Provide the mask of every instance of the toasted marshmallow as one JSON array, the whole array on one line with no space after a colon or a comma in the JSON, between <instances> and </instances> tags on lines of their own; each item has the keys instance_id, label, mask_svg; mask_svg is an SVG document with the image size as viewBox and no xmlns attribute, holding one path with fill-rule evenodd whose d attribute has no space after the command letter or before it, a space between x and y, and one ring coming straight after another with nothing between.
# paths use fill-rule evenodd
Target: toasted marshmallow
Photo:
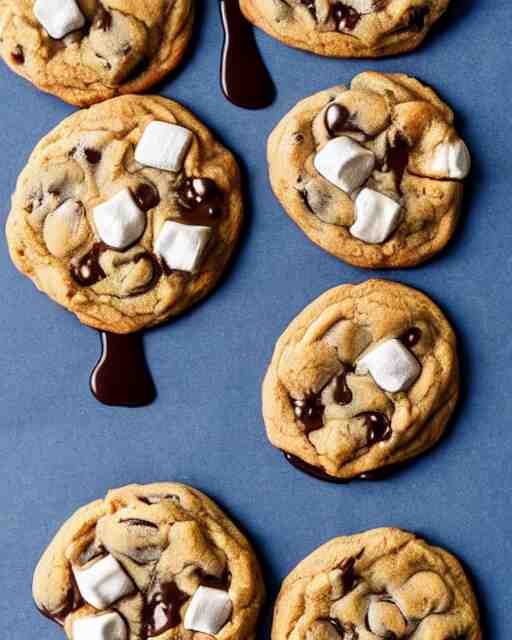
<instances>
[{"instance_id":1,"label":"toasted marshmallow","mask_svg":"<svg viewBox=\"0 0 512 640\"><path fill-rule=\"evenodd\" d=\"M397 339L389 339L369 351L356 363L356 375L363 375L370 374L378 386L385 391L393 393L406 390L411 387L421 373L421 366L412 353Z\"/></svg>"},{"instance_id":2,"label":"toasted marshmallow","mask_svg":"<svg viewBox=\"0 0 512 640\"><path fill-rule=\"evenodd\" d=\"M351 193L361 186L371 174L375 165L375 157L373 153L349 137L342 136L330 140L315 157L314 164L317 171L327 180L345 192Z\"/></svg>"},{"instance_id":3,"label":"toasted marshmallow","mask_svg":"<svg viewBox=\"0 0 512 640\"><path fill-rule=\"evenodd\" d=\"M193 597L187 609L184 622L185 629L205 633L211 635L217 634L222 628L230 617L232 609L232 603L228 593L223 590L200 586L195 592Z\"/></svg>"},{"instance_id":4,"label":"toasted marshmallow","mask_svg":"<svg viewBox=\"0 0 512 640\"><path fill-rule=\"evenodd\" d=\"M469 173L471 166L471 158L470 153L465 143L460 139L450 143L442 143L435 148L430 167L431 172L435 175L446 178L455 179L464 179Z\"/></svg>"},{"instance_id":5,"label":"toasted marshmallow","mask_svg":"<svg viewBox=\"0 0 512 640\"><path fill-rule=\"evenodd\" d=\"M391 234L397 226L400 214L401 207L399 203L387 196L369 188L365 188L358 195L355 201L355 211L356 219L354 223L350 228L350 233L355 237L369 244L376 244L384 242Z\"/></svg>"},{"instance_id":6,"label":"toasted marshmallow","mask_svg":"<svg viewBox=\"0 0 512 640\"><path fill-rule=\"evenodd\" d=\"M84 26L85 22L84 16L75 0L36 0L33 9L35 17L52 38L56 39L60 39L72 32Z\"/></svg>"},{"instance_id":7,"label":"toasted marshmallow","mask_svg":"<svg viewBox=\"0 0 512 640\"><path fill-rule=\"evenodd\" d=\"M102 241L114 249L124 249L133 244L141 237L145 230L146 224L146 215L136 204L129 190L125 188L109 200L94 208L94 220L97 231Z\"/></svg>"},{"instance_id":8,"label":"toasted marshmallow","mask_svg":"<svg viewBox=\"0 0 512 640\"><path fill-rule=\"evenodd\" d=\"M146 128L136 148L135 155L136 161L143 165L162 170L177 172L181 170L188 150L192 141L192 133L187 129L178 125L153 120Z\"/></svg>"},{"instance_id":9,"label":"toasted marshmallow","mask_svg":"<svg viewBox=\"0 0 512 640\"><path fill-rule=\"evenodd\" d=\"M116 559L112 555L108 555L83 569L73 566L73 573L80 592L85 601L97 609L101 610L106 608L123 597L132 593L135 591L135 586Z\"/></svg>"},{"instance_id":10,"label":"toasted marshmallow","mask_svg":"<svg viewBox=\"0 0 512 640\"><path fill-rule=\"evenodd\" d=\"M200 265L206 248L210 239L212 231L210 227L186 225L172 221L166 221L163 226L155 242L155 253L161 256L170 269L190 272L195 273Z\"/></svg>"},{"instance_id":11,"label":"toasted marshmallow","mask_svg":"<svg viewBox=\"0 0 512 640\"><path fill-rule=\"evenodd\" d=\"M128 636L128 632L126 624L121 616L116 613L108 613L103 615L78 618L73 621L72 628L72 634L73 640L127 640Z\"/></svg>"}]
</instances>

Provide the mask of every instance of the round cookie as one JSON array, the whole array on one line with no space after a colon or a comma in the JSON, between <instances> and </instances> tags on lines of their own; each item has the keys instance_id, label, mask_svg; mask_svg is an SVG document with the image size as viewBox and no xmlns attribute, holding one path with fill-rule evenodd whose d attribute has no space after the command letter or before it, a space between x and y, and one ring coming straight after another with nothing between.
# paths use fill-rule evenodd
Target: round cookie
<instances>
[{"instance_id":1,"label":"round cookie","mask_svg":"<svg viewBox=\"0 0 512 640\"><path fill-rule=\"evenodd\" d=\"M180 313L207 294L219 280L235 247L242 221L242 201L239 171L232 155L214 140L209 131L181 106L164 98L143 96L122 96L76 113L65 120L38 144L19 178L7 224L7 237L12 258L19 269L33 280L37 287L76 315L87 325L116 333L128 333L157 324Z\"/></svg>"},{"instance_id":2,"label":"round cookie","mask_svg":"<svg viewBox=\"0 0 512 640\"><path fill-rule=\"evenodd\" d=\"M450 0L344 0L340 2L336 0L240 0L241 8L248 19L271 35L289 46L307 50L322 56L348 58L374 58L406 52L414 49L420 45L433 25L447 9Z\"/></svg>"},{"instance_id":3,"label":"round cookie","mask_svg":"<svg viewBox=\"0 0 512 640\"><path fill-rule=\"evenodd\" d=\"M73 640L139 640L157 636L163 640L174 638L201 640L213 636L221 640L254 639L257 619L265 591L258 562L248 541L218 507L205 495L186 485L171 483L158 483L145 486L132 485L109 492L106 497L79 509L60 529L38 563L33 580L33 594L37 607L43 614L64 627L67 637Z\"/></svg>"},{"instance_id":4,"label":"round cookie","mask_svg":"<svg viewBox=\"0 0 512 640\"><path fill-rule=\"evenodd\" d=\"M288 327L278 341L263 384L263 416L271 443L285 453L288 460L306 472L326 480L343 482L355 478L373 479L430 448L439 440L456 404L459 391L459 373L455 335L443 314L425 295L403 285L381 280L371 280L359 285L345 285L329 290L303 310Z\"/></svg>"},{"instance_id":5,"label":"round cookie","mask_svg":"<svg viewBox=\"0 0 512 640\"><path fill-rule=\"evenodd\" d=\"M76 0L0 0L0 39L1 55L12 70L30 81L41 90L56 95L73 105L86 106L118 95L143 92L160 80L179 64L192 33L194 8L193 0Z\"/></svg>"},{"instance_id":6,"label":"round cookie","mask_svg":"<svg viewBox=\"0 0 512 640\"><path fill-rule=\"evenodd\" d=\"M275 194L288 214L313 242L335 256L353 265L366 268L391 268L412 266L425 261L444 248L454 232L459 216L463 192L462 181L471 169L469 151L454 129L454 114L430 88L405 75L364 72L355 77L348 88L341 85L304 99L286 115L271 134L268 143L268 156L270 179Z\"/></svg>"},{"instance_id":7,"label":"round cookie","mask_svg":"<svg viewBox=\"0 0 512 640\"><path fill-rule=\"evenodd\" d=\"M335 538L317 549L297 566L284 581L274 609L272 640L340 640L344 638L367 640L416 638L434 640L456 639L479 640L482 636L477 602L470 583L457 559L442 548L432 546L412 533L390 528L382 528L355 535Z\"/></svg>"}]
</instances>

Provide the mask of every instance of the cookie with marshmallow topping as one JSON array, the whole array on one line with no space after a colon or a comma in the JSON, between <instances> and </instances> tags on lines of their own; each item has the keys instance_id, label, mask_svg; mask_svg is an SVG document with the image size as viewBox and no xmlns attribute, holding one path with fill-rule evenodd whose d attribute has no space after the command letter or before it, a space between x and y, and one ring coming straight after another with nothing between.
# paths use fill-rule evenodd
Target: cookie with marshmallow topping
<instances>
[{"instance_id":1,"label":"cookie with marshmallow topping","mask_svg":"<svg viewBox=\"0 0 512 640\"><path fill-rule=\"evenodd\" d=\"M446 11L451 0L240 0L240 6L248 19L271 35L289 46L307 50L323 56L346 58L376 58L413 50L421 44L432 26Z\"/></svg>"},{"instance_id":2,"label":"cookie with marshmallow topping","mask_svg":"<svg viewBox=\"0 0 512 640\"><path fill-rule=\"evenodd\" d=\"M42 556L34 573L33 594L37 606L42 613L63 627L70 640L146 640L152 637L194 639L206 635L221 640L250 640L254 638L258 614L264 598L264 588L258 563L249 543L221 510L205 495L188 486L174 483L157 483L145 486L132 485L108 492L106 497L81 508L64 524Z\"/></svg>"},{"instance_id":3,"label":"cookie with marshmallow topping","mask_svg":"<svg viewBox=\"0 0 512 640\"><path fill-rule=\"evenodd\" d=\"M445 640L449 638L481 639L482 634L478 604L471 584L458 560L445 549L433 545L411 533L393 528L381 528L349 536L337 537L322 545L296 566L283 582L274 609L272 640L335 640L364 638L365 640L423 638L431 640Z\"/></svg>"},{"instance_id":4,"label":"cookie with marshmallow topping","mask_svg":"<svg viewBox=\"0 0 512 640\"><path fill-rule=\"evenodd\" d=\"M242 221L242 202L239 170L233 157L192 114L176 103L163 98L144 96L123 96L76 113L64 121L38 144L19 178L7 226L7 237L11 255L17 267L34 281L37 287L78 316L87 325L117 333L127 333L160 323L182 312L209 292L224 272L237 241Z\"/></svg>"},{"instance_id":5,"label":"cookie with marshmallow topping","mask_svg":"<svg viewBox=\"0 0 512 640\"><path fill-rule=\"evenodd\" d=\"M11 69L44 91L53 94L74 105L87 106L116 96L143 92L159 81L180 63L192 33L195 0L146 0L142 2L135 0L3 0L0 4L0 19L1 25L0 54Z\"/></svg>"},{"instance_id":6,"label":"cookie with marshmallow topping","mask_svg":"<svg viewBox=\"0 0 512 640\"><path fill-rule=\"evenodd\" d=\"M289 112L275 128L268 141L269 174L274 192L288 214L310 239L328 252L353 265L366 268L395 268L412 266L426 261L444 248L454 233L460 214L464 181L471 168L470 151L454 129L454 116L450 108L430 89L413 78L404 75L364 72L355 77L349 87L338 86L305 99Z\"/></svg>"},{"instance_id":7,"label":"cookie with marshmallow topping","mask_svg":"<svg viewBox=\"0 0 512 640\"><path fill-rule=\"evenodd\" d=\"M459 371L455 334L440 309L422 293L400 284L382 280L371 280L359 285L343 285L326 292L302 311L288 327L278 341L263 383L263 414L268 437L273 445L284 453L287 460L307 473L325 480L343 482L356 478L377 478L434 446L441 437L456 405L459 392Z\"/></svg>"}]
</instances>

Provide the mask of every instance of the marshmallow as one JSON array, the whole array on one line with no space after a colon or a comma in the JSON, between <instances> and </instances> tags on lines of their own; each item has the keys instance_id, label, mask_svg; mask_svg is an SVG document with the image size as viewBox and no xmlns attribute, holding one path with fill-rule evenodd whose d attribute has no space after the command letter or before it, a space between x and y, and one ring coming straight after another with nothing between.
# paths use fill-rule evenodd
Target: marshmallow
<instances>
[{"instance_id":1,"label":"marshmallow","mask_svg":"<svg viewBox=\"0 0 512 640\"><path fill-rule=\"evenodd\" d=\"M471 158L470 153L466 145L462 140L459 139L454 142L441 144L436 147L430 166L432 173L446 178L455 179L464 179L469 173L471 166Z\"/></svg>"},{"instance_id":2,"label":"marshmallow","mask_svg":"<svg viewBox=\"0 0 512 640\"><path fill-rule=\"evenodd\" d=\"M368 352L356 363L356 375L363 375L370 374L378 386L385 391L393 393L406 390L415 382L421 372L421 366L411 352L397 339L389 339Z\"/></svg>"},{"instance_id":3,"label":"marshmallow","mask_svg":"<svg viewBox=\"0 0 512 640\"><path fill-rule=\"evenodd\" d=\"M158 121L153 121L146 127L142 136L136 148L135 155L136 161L143 165L162 170L177 172L181 170L184 160L192 141L192 132L185 128L174 124L165 123Z\"/></svg>"},{"instance_id":4,"label":"marshmallow","mask_svg":"<svg viewBox=\"0 0 512 640\"><path fill-rule=\"evenodd\" d=\"M124 249L137 241L145 231L146 225L146 216L135 203L129 189L124 189L109 200L94 208L94 220L97 231L102 241L114 249Z\"/></svg>"},{"instance_id":5,"label":"marshmallow","mask_svg":"<svg viewBox=\"0 0 512 640\"><path fill-rule=\"evenodd\" d=\"M356 219L354 223L350 228L350 233L355 237L367 243L376 244L384 242L391 234L397 226L401 207L397 202L389 197L369 188L365 188L358 195L355 201L355 211Z\"/></svg>"},{"instance_id":6,"label":"marshmallow","mask_svg":"<svg viewBox=\"0 0 512 640\"><path fill-rule=\"evenodd\" d=\"M36 0L33 9L36 18L52 38L56 39L60 39L72 32L83 27L85 23L85 19L78 5L75 0Z\"/></svg>"},{"instance_id":7,"label":"marshmallow","mask_svg":"<svg viewBox=\"0 0 512 640\"><path fill-rule=\"evenodd\" d=\"M117 560L110 554L84 569L81 569L77 567L73 567L73 573L80 592L85 601L97 609L105 609L118 600L123 597L134 592L135 588L131 580L127 575Z\"/></svg>"},{"instance_id":8,"label":"marshmallow","mask_svg":"<svg viewBox=\"0 0 512 640\"><path fill-rule=\"evenodd\" d=\"M196 591L187 609L184 622L185 629L205 633L211 635L217 634L222 628L230 617L232 609L232 603L228 593L222 590L200 586Z\"/></svg>"},{"instance_id":9,"label":"marshmallow","mask_svg":"<svg viewBox=\"0 0 512 640\"><path fill-rule=\"evenodd\" d=\"M211 236L212 231L210 227L186 225L171 221L166 221L155 242L155 252L163 258L169 269L173 270L186 271L194 273L198 269Z\"/></svg>"},{"instance_id":10,"label":"marshmallow","mask_svg":"<svg viewBox=\"0 0 512 640\"><path fill-rule=\"evenodd\" d=\"M345 192L350 193L360 187L368 178L371 174L375 165L375 157L373 153L349 137L343 136L330 140L315 157L314 166L321 175L330 182Z\"/></svg>"},{"instance_id":11,"label":"marshmallow","mask_svg":"<svg viewBox=\"0 0 512 640\"><path fill-rule=\"evenodd\" d=\"M120 615L116 613L109 613L103 615L91 617L83 617L74 620L72 626L72 636L73 640L127 640L128 636L128 632L124 621Z\"/></svg>"}]
</instances>

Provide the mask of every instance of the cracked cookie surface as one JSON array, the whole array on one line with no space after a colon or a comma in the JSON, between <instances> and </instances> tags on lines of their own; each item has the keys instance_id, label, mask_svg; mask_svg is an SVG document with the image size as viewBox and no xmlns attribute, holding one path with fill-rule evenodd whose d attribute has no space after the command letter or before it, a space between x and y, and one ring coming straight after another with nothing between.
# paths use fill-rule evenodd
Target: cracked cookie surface
<instances>
[{"instance_id":1,"label":"cracked cookie surface","mask_svg":"<svg viewBox=\"0 0 512 640\"><path fill-rule=\"evenodd\" d=\"M12 70L29 80L40 89L78 106L86 106L122 94L138 93L146 90L161 79L179 64L192 33L194 6L192 0L87 0L78 0L78 11L83 15L83 25L60 38L52 38L35 16L34 0L0 0L0 47L2 56Z\"/></svg>"},{"instance_id":2,"label":"cracked cookie surface","mask_svg":"<svg viewBox=\"0 0 512 640\"><path fill-rule=\"evenodd\" d=\"M122 96L74 114L65 120L38 144L19 178L7 224L7 237L12 258L18 268L33 280L37 287L76 315L87 325L117 333L128 333L157 324L180 313L207 294L219 280L235 247L242 221L242 201L238 168L232 155L214 140L208 130L180 105L164 98L143 96ZM171 130L189 135L182 167L177 172L153 168L135 161L135 151L148 126L155 123L164 128L168 124L180 126ZM136 240L120 250L102 242L96 225L95 210L120 194L137 213L142 224L130 238ZM168 226L179 222L179 231L198 230L210 236L199 266L191 272L171 268L158 252L161 244L168 243ZM106 218L110 231L118 232Z\"/></svg>"},{"instance_id":3,"label":"cracked cookie surface","mask_svg":"<svg viewBox=\"0 0 512 640\"><path fill-rule=\"evenodd\" d=\"M263 416L270 441L307 472L325 479L344 481L360 477L371 477L372 473L403 463L433 446L440 438L457 402L459 387L459 372L454 333L441 311L424 295L408 287L387 281L371 280L359 285L345 285L329 290L303 310L279 338L263 384Z\"/></svg>"},{"instance_id":4,"label":"cracked cookie surface","mask_svg":"<svg viewBox=\"0 0 512 640\"><path fill-rule=\"evenodd\" d=\"M478 605L471 586L458 560L444 549L432 546L410 533L396 529L382 528L350 536L336 538L317 549L297 566L284 581L275 606L272 640L339 640L343 638L370 640L382 638L443 640L461 638L476 640L481 639Z\"/></svg>"},{"instance_id":5,"label":"cracked cookie surface","mask_svg":"<svg viewBox=\"0 0 512 640\"><path fill-rule=\"evenodd\" d=\"M68 638L103 638L140 640L155 636L162 639L203 640L213 635L220 640L254 639L257 618L264 596L264 588L258 563L249 543L222 511L204 494L188 486L174 483L158 483L144 486L132 485L111 491L104 498L79 509L61 528L39 561L33 580L33 594L37 606L44 615L63 626ZM207 635L196 630L198 624L189 613L195 599L206 592L224 599L228 606L227 613L213 622L218 626ZM91 632L104 622L108 622L101 636ZM109 624L116 632L108 633Z\"/></svg>"},{"instance_id":6,"label":"cracked cookie surface","mask_svg":"<svg viewBox=\"0 0 512 640\"><path fill-rule=\"evenodd\" d=\"M341 57L374 58L410 51L420 45L433 25L448 8L449 0L344 0L340 2L336 0L240 0L240 6L248 19L274 37L290 46L311 51L322 56Z\"/></svg>"},{"instance_id":7,"label":"cracked cookie surface","mask_svg":"<svg viewBox=\"0 0 512 640\"><path fill-rule=\"evenodd\" d=\"M349 88L338 86L304 99L286 115L273 131L268 142L269 173L273 191L288 214L313 242L340 259L362 268L391 268L412 266L427 260L444 248L454 233L460 214L463 192L463 179L470 170L470 158L467 148L454 129L454 116L450 108L429 88L405 75L364 72L354 78ZM361 163L366 154L371 166L351 169L350 157ZM346 171L353 182L348 186L336 179ZM335 146L344 144L349 147L337 153ZM367 194L373 197L370 204L364 201ZM342 153L349 159L343 167ZM386 222L389 208L393 219ZM360 214L366 227L361 230Z\"/></svg>"}]
</instances>

